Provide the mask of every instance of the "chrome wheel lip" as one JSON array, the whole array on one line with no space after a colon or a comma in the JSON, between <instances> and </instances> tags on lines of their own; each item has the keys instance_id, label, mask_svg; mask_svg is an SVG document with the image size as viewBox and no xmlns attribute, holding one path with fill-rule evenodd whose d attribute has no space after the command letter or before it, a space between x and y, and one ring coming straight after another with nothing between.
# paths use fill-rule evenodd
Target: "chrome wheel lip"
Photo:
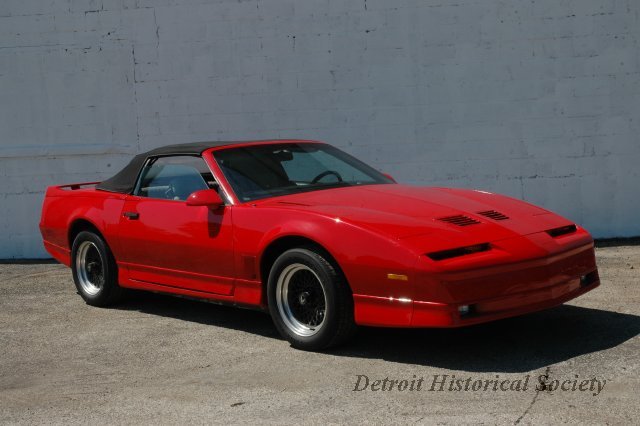
<instances>
[{"instance_id":1,"label":"chrome wheel lip","mask_svg":"<svg viewBox=\"0 0 640 426\"><path fill-rule=\"evenodd\" d=\"M279 314L284 323L289 330L295 334L302 337L310 337L318 333L322 328L326 322L328 311L326 292L323 282L316 273L309 267L300 263L294 263L285 267L279 275L276 287L276 301ZM293 313L289 304L288 293L292 277L300 271L308 271L312 273L320 285L323 294L325 309L323 318L319 325L315 326L310 326L299 321Z\"/></svg>"},{"instance_id":2,"label":"chrome wheel lip","mask_svg":"<svg viewBox=\"0 0 640 426\"><path fill-rule=\"evenodd\" d=\"M102 270L104 275L104 267L105 263L101 253L96 244L91 241L83 241L78 248L75 260L76 264L77 277L82 291L91 296L95 296L101 291L103 283L93 283L89 277L91 272L88 269L88 264L87 257L92 247L98 254Z\"/></svg>"}]
</instances>

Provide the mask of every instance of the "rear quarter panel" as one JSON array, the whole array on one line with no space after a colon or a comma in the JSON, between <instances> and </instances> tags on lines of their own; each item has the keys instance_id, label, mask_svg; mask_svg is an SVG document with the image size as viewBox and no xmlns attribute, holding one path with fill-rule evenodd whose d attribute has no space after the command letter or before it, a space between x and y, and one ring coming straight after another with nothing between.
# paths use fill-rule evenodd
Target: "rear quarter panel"
<instances>
[{"instance_id":1,"label":"rear quarter panel","mask_svg":"<svg viewBox=\"0 0 640 426\"><path fill-rule=\"evenodd\" d=\"M40 223L40 229L45 248L52 256L65 265L70 266L70 252L72 243L69 239L69 231L76 220L84 220L89 222L98 229L117 258L120 251L117 239L117 228L124 201L125 195L96 190L92 188L82 189L68 189L64 187L55 186L47 189L43 205Z\"/></svg>"}]
</instances>

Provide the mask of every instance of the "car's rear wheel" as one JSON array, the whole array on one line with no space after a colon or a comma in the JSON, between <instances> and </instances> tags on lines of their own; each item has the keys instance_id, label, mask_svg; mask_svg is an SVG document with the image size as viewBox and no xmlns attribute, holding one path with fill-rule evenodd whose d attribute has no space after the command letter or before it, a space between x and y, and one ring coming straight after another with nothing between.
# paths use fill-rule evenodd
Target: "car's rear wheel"
<instances>
[{"instance_id":1,"label":"car's rear wheel","mask_svg":"<svg viewBox=\"0 0 640 426\"><path fill-rule=\"evenodd\" d=\"M270 313L279 332L285 338L296 348L307 350L321 350L342 343L352 335L356 328L353 317L353 299L346 281L342 275L322 253L311 249L297 248L285 252L277 258L271 269L268 282L268 301Z\"/></svg>"},{"instance_id":2,"label":"car's rear wheel","mask_svg":"<svg viewBox=\"0 0 640 426\"><path fill-rule=\"evenodd\" d=\"M122 297L123 289L118 285L117 268L113 255L104 241L99 235L89 231L82 231L75 237L72 247L72 259L71 263L73 278L78 292L87 304L95 306L107 306L116 302Z\"/></svg>"}]
</instances>

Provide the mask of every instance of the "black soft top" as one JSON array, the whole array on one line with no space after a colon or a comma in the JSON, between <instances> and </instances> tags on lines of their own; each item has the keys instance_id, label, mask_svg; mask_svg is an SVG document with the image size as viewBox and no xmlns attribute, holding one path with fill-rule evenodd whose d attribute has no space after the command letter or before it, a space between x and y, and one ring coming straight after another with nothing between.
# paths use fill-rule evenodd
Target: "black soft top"
<instances>
[{"instance_id":1,"label":"black soft top","mask_svg":"<svg viewBox=\"0 0 640 426\"><path fill-rule=\"evenodd\" d=\"M172 155L201 155L203 151L213 147L235 144L242 142L234 141L214 141L212 142L201 142L171 145L163 146L135 156L130 163L114 176L98 184L95 189L106 191L129 194L134 190L137 178L140 171L146 160L150 157Z\"/></svg>"}]
</instances>

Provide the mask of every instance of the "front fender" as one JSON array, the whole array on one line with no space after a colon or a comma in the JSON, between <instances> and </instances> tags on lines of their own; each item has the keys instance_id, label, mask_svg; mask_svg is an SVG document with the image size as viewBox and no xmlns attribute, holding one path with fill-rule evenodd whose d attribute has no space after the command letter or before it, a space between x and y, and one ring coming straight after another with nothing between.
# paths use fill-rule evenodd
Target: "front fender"
<instances>
[{"instance_id":1,"label":"front fender","mask_svg":"<svg viewBox=\"0 0 640 426\"><path fill-rule=\"evenodd\" d=\"M236 252L240 256L254 256L259 260L266 248L277 239L290 236L302 237L311 240L325 248L334 258L344 273L354 295L363 295L390 298L400 298L404 299L413 297L413 269L417 259L417 255L393 239L351 224L341 219L293 209L264 207L240 206L234 209L234 219ZM407 276L407 281L389 280L388 274L403 275Z\"/></svg>"}]
</instances>

